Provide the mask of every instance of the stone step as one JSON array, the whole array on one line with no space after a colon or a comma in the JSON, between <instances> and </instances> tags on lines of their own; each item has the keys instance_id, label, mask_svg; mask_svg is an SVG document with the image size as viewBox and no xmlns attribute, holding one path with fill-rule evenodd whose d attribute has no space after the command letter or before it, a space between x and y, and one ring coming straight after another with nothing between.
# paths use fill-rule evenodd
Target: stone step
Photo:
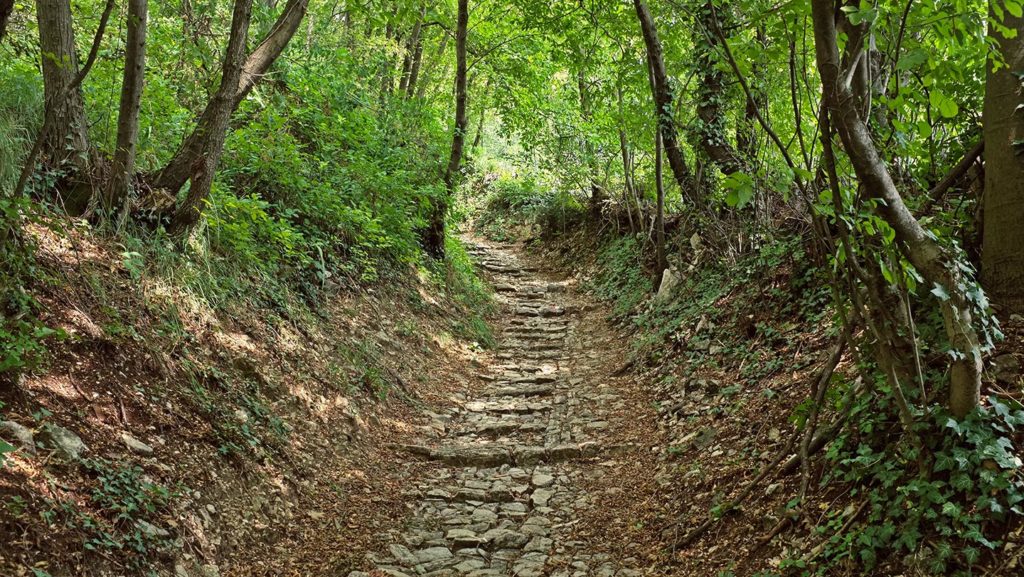
<instances>
[{"instance_id":1,"label":"stone step","mask_svg":"<svg viewBox=\"0 0 1024 577\"><path fill-rule=\"evenodd\" d=\"M618 452L622 448L617 446L607 448L595 442L588 441L583 443L558 445L548 447L540 446L511 445L492 443L473 445L443 445L439 447L430 447L419 445L399 445L395 448L436 461L449 465L464 467L497 467L502 465L519 466L530 466L542 463L551 464L573 460L597 457L607 452Z\"/></svg>"},{"instance_id":2,"label":"stone step","mask_svg":"<svg viewBox=\"0 0 1024 577\"><path fill-rule=\"evenodd\" d=\"M545 318L560 317L566 314L567 311L562 307L556 306L551 306L547 307L520 307L515 310L515 315L523 317L541 317Z\"/></svg>"},{"instance_id":3,"label":"stone step","mask_svg":"<svg viewBox=\"0 0 1024 577\"><path fill-rule=\"evenodd\" d=\"M544 396L550 395L555 392L555 386L548 384L524 384L522 385L512 385L489 389L487 393L496 397L521 397Z\"/></svg>"},{"instance_id":4,"label":"stone step","mask_svg":"<svg viewBox=\"0 0 1024 577\"><path fill-rule=\"evenodd\" d=\"M471 401L464 405L466 410L473 413L491 413L504 414L508 413L523 414L537 413L551 410L551 405L547 403L529 402L476 401Z\"/></svg>"}]
</instances>

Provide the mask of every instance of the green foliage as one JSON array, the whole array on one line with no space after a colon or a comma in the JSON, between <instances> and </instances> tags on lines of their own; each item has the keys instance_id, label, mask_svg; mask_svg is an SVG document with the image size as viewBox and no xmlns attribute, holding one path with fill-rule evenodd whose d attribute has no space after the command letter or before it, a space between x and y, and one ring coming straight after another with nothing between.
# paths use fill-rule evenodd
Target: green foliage
<instances>
[{"instance_id":1,"label":"green foliage","mask_svg":"<svg viewBox=\"0 0 1024 577\"><path fill-rule=\"evenodd\" d=\"M63 332L44 326L38 319L39 303L25 287L39 275L35 260L34 247L30 240L21 237L20 229L26 217L32 217L37 213L26 199L13 199L3 193L0 197L0 381L15 378L17 374L36 365L44 357L46 350L45 344L48 339L64 337Z\"/></svg>"},{"instance_id":2,"label":"green foliage","mask_svg":"<svg viewBox=\"0 0 1024 577\"><path fill-rule=\"evenodd\" d=\"M447 258L445 263L433 263L431 270L433 277L439 288L444 287L453 300L464 312L458 317L453 328L455 333L485 348L492 348L497 344L490 326L485 319L494 309L493 297L490 289L477 275L473 264L459 239L449 238L446 243L446 252Z\"/></svg>"},{"instance_id":3,"label":"green foliage","mask_svg":"<svg viewBox=\"0 0 1024 577\"><path fill-rule=\"evenodd\" d=\"M82 461L82 465L94 485L87 504L95 514L86 511L73 501L48 499L50 508L42 513L43 520L52 526L59 523L82 532L85 550L98 551L104 554L119 553L133 569L143 570L153 563L155 553L168 547L171 543L170 534L152 524L159 515L165 514L182 493L149 480L140 468L97 458Z\"/></svg>"},{"instance_id":4,"label":"green foliage","mask_svg":"<svg viewBox=\"0 0 1024 577\"><path fill-rule=\"evenodd\" d=\"M621 237L608 242L600 251L598 256L599 272L594 282L594 289L597 295L612 302L614 314L621 317L637 311L639 305L649 297L653 284L651 277L645 271L643 246L638 239L630 237Z\"/></svg>"},{"instance_id":5,"label":"green foliage","mask_svg":"<svg viewBox=\"0 0 1024 577\"><path fill-rule=\"evenodd\" d=\"M4 202L8 202L10 193L14 189L26 152L31 146L33 138L39 127L42 107L42 92L37 70L27 62L21 59L3 57L0 52L0 99L0 197Z\"/></svg>"},{"instance_id":6,"label":"green foliage","mask_svg":"<svg viewBox=\"0 0 1024 577\"><path fill-rule=\"evenodd\" d=\"M236 379L213 367L201 367L186 362L191 382L191 398L210 425L218 452L223 455L247 456L259 459L270 458L279 453L290 434L290 428L272 409L265 401L265 392L259 383L246 379Z\"/></svg>"},{"instance_id":7,"label":"green foliage","mask_svg":"<svg viewBox=\"0 0 1024 577\"><path fill-rule=\"evenodd\" d=\"M933 575L969 575L983 551L995 552L1001 544L993 538L1002 524L1024 515L1024 477L1016 443L1018 430L1024 423L1024 411L1018 403L989 398L989 404L961 421L954 420L943 408L930 407L917 426L916 437L905 436L889 443L884 432L892 418L892 407L864 397L856 402L857 426L831 446L827 455L835 467L825 481L837 479L854 485L853 498L867 502L867 516L859 530L842 533L835 530L847 521L843 512L834 513L821 530L828 537L826 555L830 562L849 560L870 569L893 555L905 555L905 562Z\"/></svg>"}]
</instances>

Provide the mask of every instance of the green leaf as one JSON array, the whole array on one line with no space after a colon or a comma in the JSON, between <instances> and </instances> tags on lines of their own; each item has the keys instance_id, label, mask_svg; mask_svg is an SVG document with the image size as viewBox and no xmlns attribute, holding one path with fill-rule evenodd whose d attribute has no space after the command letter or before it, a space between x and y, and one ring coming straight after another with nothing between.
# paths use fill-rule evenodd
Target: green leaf
<instances>
[{"instance_id":1,"label":"green leaf","mask_svg":"<svg viewBox=\"0 0 1024 577\"><path fill-rule=\"evenodd\" d=\"M726 202L729 206L737 208L742 208L752 200L754 193L754 181L747 173L738 172L731 174L723 181L723 185L727 190Z\"/></svg>"},{"instance_id":2,"label":"green leaf","mask_svg":"<svg viewBox=\"0 0 1024 577\"><path fill-rule=\"evenodd\" d=\"M903 57L901 57L897 65L898 69L903 70L909 70L915 68L928 61L929 54L924 48L918 48L907 52Z\"/></svg>"},{"instance_id":3,"label":"green leaf","mask_svg":"<svg viewBox=\"0 0 1024 577\"><path fill-rule=\"evenodd\" d=\"M958 115L959 109L957 103L940 91L936 90L932 90L929 95L929 101L932 106L938 109L941 116L945 118L953 118Z\"/></svg>"},{"instance_id":4,"label":"green leaf","mask_svg":"<svg viewBox=\"0 0 1024 577\"><path fill-rule=\"evenodd\" d=\"M950 295L946 289L941 285L935 282L934 286L930 292L942 301L947 301L950 299Z\"/></svg>"}]
</instances>

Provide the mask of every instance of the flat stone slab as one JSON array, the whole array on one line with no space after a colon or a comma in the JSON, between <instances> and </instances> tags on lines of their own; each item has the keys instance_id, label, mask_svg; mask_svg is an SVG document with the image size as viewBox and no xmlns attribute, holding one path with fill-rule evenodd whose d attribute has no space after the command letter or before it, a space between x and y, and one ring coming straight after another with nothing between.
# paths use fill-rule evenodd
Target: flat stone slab
<instances>
[{"instance_id":1,"label":"flat stone slab","mask_svg":"<svg viewBox=\"0 0 1024 577\"><path fill-rule=\"evenodd\" d=\"M538 385L506 386L490 391L496 396L517 397L543 396L550 395L555 391L555 387L551 385L537 384Z\"/></svg>"},{"instance_id":2,"label":"flat stone slab","mask_svg":"<svg viewBox=\"0 0 1024 577\"><path fill-rule=\"evenodd\" d=\"M605 447L595 442L586 442L577 444L565 444L548 447L540 446L522 446L491 443L476 445L446 445L434 448L417 445L403 445L396 447L404 451L455 466L497 467L502 465L521 466L542 463L550 464L578 459L597 457L606 451Z\"/></svg>"}]
</instances>

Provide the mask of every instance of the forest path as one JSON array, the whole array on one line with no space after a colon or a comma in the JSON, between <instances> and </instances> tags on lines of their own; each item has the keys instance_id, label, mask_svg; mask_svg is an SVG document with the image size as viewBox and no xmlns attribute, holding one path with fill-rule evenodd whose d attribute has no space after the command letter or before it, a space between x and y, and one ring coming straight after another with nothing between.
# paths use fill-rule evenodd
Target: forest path
<instances>
[{"instance_id":1,"label":"forest path","mask_svg":"<svg viewBox=\"0 0 1024 577\"><path fill-rule=\"evenodd\" d=\"M499 347L491 364L480 372L481 387L457 399L456 406L436 419L437 437L399 448L398 458L425 459L438 463L406 490L410 512L403 527L380 535L387 549L367 556L372 572L354 571L348 577L385 576L495 576L620 577L659 573L635 556L641 548L631 542L630 527L643 525L631 519L630 503L640 498L636 486L654 474L649 467L649 445L637 442L637 435L650 432L642 423L655 423L650 403L640 407L635 392L611 375L625 363L624 340L606 326L604 315L573 290L573 282L528 266L514 248L473 240L468 247L478 267L487 273L506 312L499 321Z\"/></svg>"}]
</instances>

